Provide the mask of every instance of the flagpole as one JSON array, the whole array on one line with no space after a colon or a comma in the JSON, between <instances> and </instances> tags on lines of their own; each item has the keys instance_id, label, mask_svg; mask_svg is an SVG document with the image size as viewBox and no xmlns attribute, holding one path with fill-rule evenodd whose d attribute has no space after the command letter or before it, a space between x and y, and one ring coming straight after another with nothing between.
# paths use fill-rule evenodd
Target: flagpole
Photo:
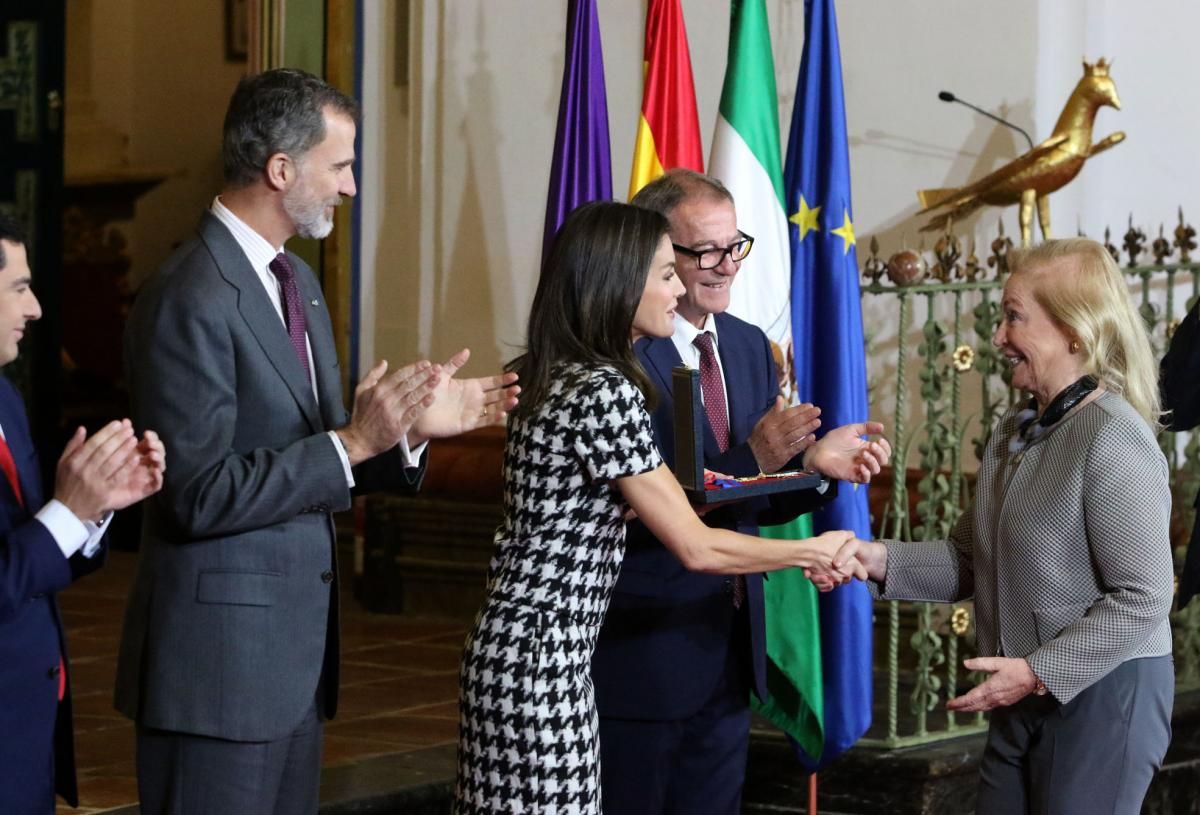
<instances>
[{"instance_id":1,"label":"flagpole","mask_svg":"<svg viewBox=\"0 0 1200 815\"><path fill-rule=\"evenodd\" d=\"M817 804L817 773L815 772L809 775L808 792L808 811L809 815L818 815Z\"/></svg>"}]
</instances>

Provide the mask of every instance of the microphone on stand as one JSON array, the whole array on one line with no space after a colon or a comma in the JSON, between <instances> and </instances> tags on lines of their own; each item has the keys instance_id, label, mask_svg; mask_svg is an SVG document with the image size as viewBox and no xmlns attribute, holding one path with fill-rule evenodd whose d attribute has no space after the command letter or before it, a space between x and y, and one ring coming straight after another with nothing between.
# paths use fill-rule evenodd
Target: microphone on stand
<instances>
[{"instance_id":1,"label":"microphone on stand","mask_svg":"<svg viewBox=\"0 0 1200 815\"><path fill-rule=\"evenodd\" d=\"M956 97L953 93L943 90L938 93L938 98L942 101L949 103L959 103L986 117L995 121L1020 133L1028 142L1030 149L1034 146L1031 138L1025 130L1010 122L972 104Z\"/></svg>"}]
</instances>

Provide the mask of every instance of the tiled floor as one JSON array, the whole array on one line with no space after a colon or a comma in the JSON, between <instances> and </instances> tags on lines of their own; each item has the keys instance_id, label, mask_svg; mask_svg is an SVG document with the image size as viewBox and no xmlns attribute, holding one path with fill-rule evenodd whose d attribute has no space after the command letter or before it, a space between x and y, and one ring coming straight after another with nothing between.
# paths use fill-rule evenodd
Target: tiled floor
<instances>
[{"instance_id":1,"label":"tiled floor","mask_svg":"<svg viewBox=\"0 0 1200 815\"><path fill-rule=\"evenodd\" d=\"M350 764L369 757L410 752L437 745L454 744L457 731L457 671L466 627L462 623L369 613L356 604L347 581L343 594L343 648L342 687L338 717L326 727L324 767ZM136 803L133 725L113 710L112 699L119 634L127 592L136 562L136 554L112 552L106 567L60 594L60 603L67 623L73 673L72 677L81 804L78 810L59 805L58 813L96 813Z\"/></svg>"}]
</instances>

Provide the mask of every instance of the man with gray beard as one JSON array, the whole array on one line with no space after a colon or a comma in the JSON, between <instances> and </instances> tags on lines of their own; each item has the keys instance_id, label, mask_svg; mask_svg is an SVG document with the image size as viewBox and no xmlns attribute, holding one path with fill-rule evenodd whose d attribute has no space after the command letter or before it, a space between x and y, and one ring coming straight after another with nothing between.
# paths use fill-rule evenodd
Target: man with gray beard
<instances>
[{"instance_id":1,"label":"man with gray beard","mask_svg":"<svg viewBox=\"0 0 1200 815\"><path fill-rule=\"evenodd\" d=\"M321 239L332 230L334 208L356 191L353 169L357 103L310 74L283 68L241 80L225 118L223 149L225 188L202 218L196 237L179 248L143 290L131 314L125 346L135 426L157 430L173 454L163 491L146 509L139 562L122 635L116 691L117 708L136 721L138 782L142 813L184 815L311 815L317 812L322 723L336 712L338 689L338 581L333 512L349 508L352 494L384 488L416 490L423 475L425 441L501 422L517 400L514 374L459 381L453 375L468 359L466 349L441 366L424 360L390 372L382 361L357 386L351 415L344 408L331 323L317 279L308 265L282 247L294 235Z\"/></svg>"}]
</instances>

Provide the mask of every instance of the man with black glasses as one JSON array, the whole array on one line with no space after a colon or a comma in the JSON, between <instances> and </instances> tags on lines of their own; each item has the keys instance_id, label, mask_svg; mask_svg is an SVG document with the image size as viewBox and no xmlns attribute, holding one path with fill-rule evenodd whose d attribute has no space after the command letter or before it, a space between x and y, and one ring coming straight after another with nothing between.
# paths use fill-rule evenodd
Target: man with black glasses
<instances>
[{"instance_id":1,"label":"man with black glasses","mask_svg":"<svg viewBox=\"0 0 1200 815\"><path fill-rule=\"evenodd\" d=\"M690 572L636 520L628 526L624 564L592 661L600 724L604 812L734 815L739 812L749 738L749 690L766 698L763 575L725 576ZM804 467L831 478L864 482L888 460L887 444L864 441L862 435L883 431L877 423L846 425L814 441L820 410L812 405L785 406L768 339L759 328L727 314L731 286L754 242L738 229L733 197L717 179L687 170L673 170L644 187L631 202L667 216L676 255L676 272L687 290L677 305L673 337L641 340L637 348L639 359L658 388L659 403L653 415L655 441L668 464L674 464L671 370L682 363L699 370L706 416L704 460L707 469L737 477ZM828 482L816 498L808 490L799 497L749 500L705 515L707 524L754 534L758 526L783 523L833 497L836 489Z\"/></svg>"}]
</instances>

